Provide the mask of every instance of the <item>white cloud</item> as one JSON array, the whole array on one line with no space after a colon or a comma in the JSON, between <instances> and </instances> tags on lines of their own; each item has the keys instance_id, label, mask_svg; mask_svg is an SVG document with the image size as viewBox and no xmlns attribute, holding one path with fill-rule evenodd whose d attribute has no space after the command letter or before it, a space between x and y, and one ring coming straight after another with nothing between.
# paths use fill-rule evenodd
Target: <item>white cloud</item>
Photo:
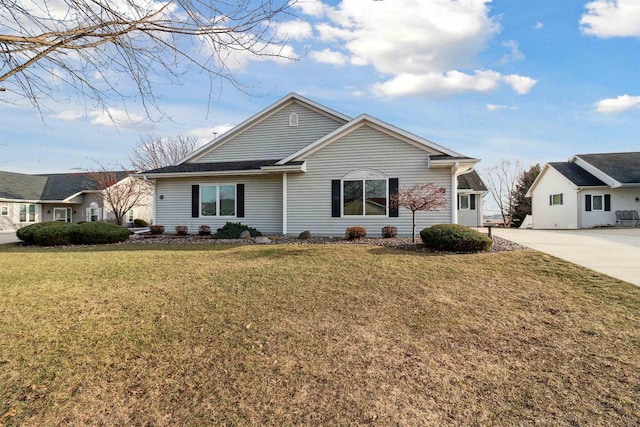
<instances>
[{"instance_id":1,"label":"white cloud","mask_svg":"<svg viewBox=\"0 0 640 427\"><path fill-rule=\"evenodd\" d=\"M134 113L130 113L124 110L110 108L101 112L97 111L88 113L88 117L93 117L90 123L99 125L120 127L125 129L132 128L136 128L140 126L145 127L147 126L143 123L145 117Z\"/></svg>"},{"instance_id":2,"label":"white cloud","mask_svg":"<svg viewBox=\"0 0 640 427\"><path fill-rule=\"evenodd\" d=\"M595 0L585 5L587 12L583 14L580 20L581 30L586 34L602 38L617 37L640 37L640 1L636 0Z\"/></svg>"},{"instance_id":3,"label":"white cloud","mask_svg":"<svg viewBox=\"0 0 640 427\"><path fill-rule=\"evenodd\" d=\"M528 77L515 74L510 74L512 75L503 76L502 79L513 88L516 93L521 94L527 94L531 89L537 82L535 79Z\"/></svg>"},{"instance_id":4,"label":"white cloud","mask_svg":"<svg viewBox=\"0 0 640 427\"><path fill-rule=\"evenodd\" d=\"M487 104L486 107L489 111L493 111L504 110L508 109L509 110L517 110L518 108L513 106L494 104Z\"/></svg>"},{"instance_id":5,"label":"white cloud","mask_svg":"<svg viewBox=\"0 0 640 427\"><path fill-rule=\"evenodd\" d=\"M500 73L493 71L475 71L474 75L467 74L453 70L443 74L439 73L419 74L401 74L388 81L374 85L373 90L378 95L394 97L398 96L419 95L428 95L437 96L448 95L463 92L486 92L496 88L501 77Z\"/></svg>"},{"instance_id":6,"label":"white cloud","mask_svg":"<svg viewBox=\"0 0 640 427\"><path fill-rule=\"evenodd\" d=\"M544 26L545 25L541 22L539 21L537 22L536 23L532 28L535 30L539 30L543 28Z\"/></svg>"},{"instance_id":7,"label":"white cloud","mask_svg":"<svg viewBox=\"0 0 640 427\"><path fill-rule=\"evenodd\" d=\"M199 128L190 130L186 132L187 135L191 135L197 137L201 144L206 143L220 136L234 127L233 125L227 123L212 127L204 128Z\"/></svg>"},{"instance_id":8,"label":"white cloud","mask_svg":"<svg viewBox=\"0 0 640 427\"><path fill-rule=\"evenodd\" d=\"M311 51L310 56L317 62L330 64L337 65L344 65L347 61L347 57L342 53L337 51L333 51L327 48L320 51Z\"/></svg>"},{"instance_id":9,"label":"white cloud","mask_svg":"<svg viewBox=\"0 0 640 427\"><path fill-rule=\"evenodd\" d=\"M627 94L613 98L601 100L596 103L596 107L598 112L606 114L623 112L625 111L640 110L640 96L631 96Z\"/></svg>"},{"instance_id":10,"label":"white cloud","mask_svg":"<svg viewBox=\"0 0 640 427\"><path fill-rule=\"evenodd\" d=\"M326 11L327 7L322 1L318 0L297 0L293 5L294 8L300 9L302 13L309 16L316 17L320 17L324 15Z\"/></svg>"},{"instance_id":11,"label":"white cloud","mask_svg":"<svg viewBox=\"0 0 640 427\"><path fill-rule=\"evenodd\" d=\"M311 25L307 22L300 20L294 20L281 23L277 27L277 31L278 35L286 39L291 40L303 40L308 38L312 36L312 29Z\"/></svg>"},{"instance_id":12,"label":"white cloud","mask_svg":"<svg viewBox=\"0 0 640 427\"><path fill-rule=\"evenodd\" d=\"M51 116L52 118L59 119L67 121L71 121L76 120L84 116L84 112L72 111L63 111L55 115Z\"/></svg>"},{"instance_id":13,"label":"white cloud","mask_svg":"<svg viewBox=\"0 0 640 427\"><path fill-rule=\"evenodd\" d=\"M332 46L309 56L316 61L338 65L372 66L386 79L372 86L375 93L385 96L430 95L443 95L464 92L482 92L494 90L502 81L500 73L491 70L471 71L477 64L477 55L486 48L489 41L500 29L497 19L489 16L489 0L446 1L442 0L396 0L392 1L342 0L335 8L315 0L298 7L303 11L311 10L319 16L325 16L324 20L313 26L321 41ZM520 52L516 41L508 41L504 44L511 49L505 61L522 59L524 55ZM519 84L513 88L517 91L523 87Z\"/></svg>"},{"instance_id":14,"label":"white cloud","mask_svg":"<svg viewBox=\"0 0 640 427\"><path fill-rule=\"evenodd\" d=\"M523 53L519 50L519 46L517 41L513 40L509 40L502 43L503 46L509 48L509 53L504 54L502 58L499 62L500 65L503 65L511 61L523 60L525 57Z\"/></svg>"}]
</instances>

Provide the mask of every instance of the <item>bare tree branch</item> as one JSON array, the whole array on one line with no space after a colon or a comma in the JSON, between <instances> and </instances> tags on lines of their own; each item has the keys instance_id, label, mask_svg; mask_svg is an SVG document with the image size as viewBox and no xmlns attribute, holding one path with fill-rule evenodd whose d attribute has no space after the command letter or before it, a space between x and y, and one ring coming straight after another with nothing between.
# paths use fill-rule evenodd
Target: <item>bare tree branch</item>
<instances>
[{"instance_id":1,"label":"bare tree branch","mask_svg":"<svg viewBox=\"0 0 640 427\"><path fill-rule=\"evenodd\" d=\"M148 135L142 138L129 157L132 168L138 171L145 171L173 165L193 152L199 146L199 141L197 137L180 135L164 138L152 135Z\"/></svg>"},{"instance_id":2,"label":"bare tree branch","mask_svg":"<svg viewBox=\"0 0 640 427\"><path fill-rule=\"evenodd\" d=\"M391 207L403 207L412 211L412 240L415 244L416 211L431 211L446 207L445 188L439 187L432 183L426 183L424 184L416 184L398 189L398 193L391 197L390 201Z\"/></svg>"},{"instance_id":3,"label":"bare tree branch","mask_svg":"<svg viewBox=\"0 0 640 427\"><path fill-rule=\"evenodd\" d=\"M131 99L141 101L149 118L155 118L155 113L162 114L157 102L156 87L160 84L180 84L182 76L192 67L214 78L224 79L240 90L246 89L236 78L229 63L237 54L287 58L283 50L286 40L277 38L276 26L280 18L288 15L289 8L297 0L243 0L232 2L221 0L69 0L43 3L39 0L0 0L0 90L3 94L0 102L19 103L25 100L41 111L46 99L62 100L69 89L80 98L106 110L116 102L125 103Z\"/></svg>"},{"instance_id":4,"label":"bare tree branch","mask_svg":"<svg viewBox=\"0 0 640 427\"><path fill-rule=\"evenodd\" d=\"M521 161L517 160L513 162L509 160L503 159L496 166L486 169L483 174L485 182L493 199L496 203L503 219L503 224L507 227L511 225L514 209L516 188L519 178L522 173Z\"/></svg>"}]
</instances>

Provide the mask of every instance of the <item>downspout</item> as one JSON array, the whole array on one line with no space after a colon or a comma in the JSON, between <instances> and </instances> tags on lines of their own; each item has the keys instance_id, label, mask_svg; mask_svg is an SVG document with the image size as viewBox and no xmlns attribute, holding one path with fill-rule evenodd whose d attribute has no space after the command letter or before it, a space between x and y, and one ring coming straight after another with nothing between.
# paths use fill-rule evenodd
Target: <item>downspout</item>
<instances>
[{"instance_id":1,"label":"downspout","mask_svg":"<svg viewBox=\"0 0 640 427\"><path fill-rule=\"evenodd\" d=\"M455 162L452 168L451 190L451 223L456 224L458 223L457 206L457 179L459 166L459 162Z\"/></svg>"},{"instance_id":2,"label":"downspout","mask_svg":"<svg viewBox=\"0 0 640 427\"><path fill-rule=\"evenodd\" d=\"M156 225L157 224L156 215L157 208L156 195L156 182L154 179L152 183L151 182L152 188L152 225ZM145 180L146 182L147 178L145 175Z\"/></svg>"},{"instance_id":3,"label":"downspout","mask_svg":"<svg viewBox=\"0 0 640 427\"><path fill-rule=\"evenodd\" d=\"M287 173L283 173L282 186L282 202L283 206L282 211L282 234L286 236L288 232L287 227L287 214L288 216L287 207Z\"/></svg>"}]
</instances>

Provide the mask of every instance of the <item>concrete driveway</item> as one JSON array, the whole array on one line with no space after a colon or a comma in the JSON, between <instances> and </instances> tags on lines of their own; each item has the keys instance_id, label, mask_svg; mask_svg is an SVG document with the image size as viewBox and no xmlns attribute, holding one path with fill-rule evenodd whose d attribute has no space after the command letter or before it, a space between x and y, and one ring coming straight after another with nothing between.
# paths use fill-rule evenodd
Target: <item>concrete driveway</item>
<instances>
[{"instance_id":1,"label":"concrete driveway","mask_svg":"<svg viewBox=\"0 0 640 427\"><path fill-rule=\"evenodd\" d=\"M4 244L17 242L21 241L16 237L16 232L0 232L0 244Z\"/></svg>"},{"instance_id":2,"label":"concrete driveway","mask_svg":"<svg viewBox=\"0 0 640 427\"><path fill-rule=\"evenodd\" d=\"M492 232L498 236L528 247L557 257L624 281L640 286L640 228L621 228L570 230L540 230L500 229L496 228Z\"/></svg>"}]
</instances>

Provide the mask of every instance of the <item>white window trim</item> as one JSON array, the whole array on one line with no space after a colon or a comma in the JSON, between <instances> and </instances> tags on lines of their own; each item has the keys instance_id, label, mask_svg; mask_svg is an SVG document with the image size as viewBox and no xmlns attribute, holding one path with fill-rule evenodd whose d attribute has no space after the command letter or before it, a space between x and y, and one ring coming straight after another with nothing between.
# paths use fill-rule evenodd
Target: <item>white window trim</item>
<instances>
[{"instance_id":1,"label":"white window trim","mask_svg":"<svg viewBox=\"0 0 640 427\"><path fill-rule=\"evenodd\" d=\"M71 223L72 221L72 210L69 208L64 208L54 207L53 210L53 220L56 221L56 212L57 210L61 210L65 211L65 215L66 221L64 222Z\"/></svg>"},{"instance_id":2,"label":"white window trim","mask_svg":"<svg viewBox=\"0 0 640 427\"><path fill-rule=\"evenodd\" d=\"M471 210L470 207L470 194L460 194L458 195L459 199L459 210ZM462 200L462 199L464 196L467 200L467 207L465 208L463 207Z\"/></svg>"},{"instance_id":3,"label":"white window trim","mask_svg":"<svg viewBox=\"0 0 640 427\"><path fill-rule=\"evenodd\" d=\"M348 218L389 218L389 178L380 172L368 170L358 170L345 175L341 180L340 194L341 196L341 217ZM386 202L385 211L385 215L365 215L366 185L365 180L385 180L385 196ZM361 215L344 215L344 181L352 182L355 181L363 181L363 211Z\"/></svg>"},{"instance_id":4,"label":"white window trim","mask_svg":"<svg viewBox=\"0 0 640 427\"><path fill-rule=\"evenodd\" d=\"M237 183L200 183L199 186L199 201L198 218L237 218ZM219 187L222 186L234 186L234 215L220 215L220 194ZM202 203L203 187L217 187L216 194L216 215L202 215Z\"/></svg>"},{"instance_id":5,"label":"white window trim","mask_svg":"<svg viewBox=\"0 0 640 427\"><path fill-rule=\"evenodd\" d=\"M299 118L297 113L291 113L289 117L289 127L297 127L299 123Z\"/></svg>"},{"instance_id":6,"label":"white window trim","mask_svg":"<svg viewBox=\"0 0 640 427\"><path fill-rule=\"evenodd\" d=\"M604 212L605 210L605 200L604 193L599 193L595 194L591 194L591 211L596 212ZM598 209L595 208L594 197L600 197L601 199L601 207L602 208Z\"/></svg>"},{"instance_id":7,"label":"white window trim","mask_svg":"<svg viewBox=\"0 0 640 427\"><path fill-rule=\"evenodd\" d=\"M27 203L28 204L23 203L19 204L18 215L19 222L24 223L33 223L37 222L38 212L37 208L35 204ZM20 218L20 211L22 206L25 206L25 221L21 221ZM34 206L34 219L30 221L30 206Z\"/></svg>"},{"instance_id":8,"label":"white window trim","mask_svg":"<svg viewBox=\"0 0 640 427\"><path fill-rule=\"evenodd\" d=\"M563 193L558 193L554 194L551 194L551 202L552 200L551 206L559 206L563 205ZM554 197L556 196L559 196L559 203L555 203Z\"/></svg>"}]
</instances>

